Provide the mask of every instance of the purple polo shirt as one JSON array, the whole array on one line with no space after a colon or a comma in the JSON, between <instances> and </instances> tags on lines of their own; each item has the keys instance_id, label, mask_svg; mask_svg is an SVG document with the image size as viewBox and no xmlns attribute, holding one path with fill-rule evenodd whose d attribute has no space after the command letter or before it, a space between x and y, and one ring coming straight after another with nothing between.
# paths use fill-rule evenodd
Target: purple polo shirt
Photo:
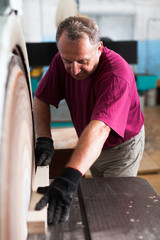
<instances>
[{"instance_id":1,"label":"purple polo shirt","mask_svg":"<svg viewBox=\"0 0 160 240\"><path fill-rule=\"evenodd\" d=\"M108 48L104 47L101 55L99 64L95 72L87 78L82 80L75 80L70 74L66 72L65 67L58 52L54 58L48 70L44 77L41 81L35 93L35 96L48 104L58 107L59 102L63 99L65 99L69 108L74 126L79 137L84 129L91 120L99 120L108 125L111 129L110 135L104 145L104 148L115 146L128 140L139 133L144 122L144 118L140 108L140 103L133 72L128 63L118 54Z\"/></svg>"}]
</instances>

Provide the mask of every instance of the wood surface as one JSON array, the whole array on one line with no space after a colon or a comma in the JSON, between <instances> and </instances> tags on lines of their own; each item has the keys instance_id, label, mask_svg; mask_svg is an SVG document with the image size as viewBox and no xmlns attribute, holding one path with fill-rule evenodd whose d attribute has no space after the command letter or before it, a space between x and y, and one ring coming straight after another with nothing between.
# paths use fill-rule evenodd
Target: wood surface
<instances>
[{"instance_id":1,"label":"wood surface","mask_svg":"<svg viewBox=\"0 0 160 240\"><path fill-rule=\"evenodd\" d=\"M158 164L152 160L152 158L150 157L146 151L144 151L142 160L139 167L138 174L142 174L157 173L160 171L160 166L158 166Z\"/></svg>"},{"instance_id":2,"label":"wood surface","mask_svg":"<svg viewBox=\"0 0 160 240\"><path fill-rule=\"evenodd\" d=\"M2 136L3 136L1 144L0 155L0 227L0 240L25 240L27 237L27 227L26 220L28 212L28 208L30 199L31 185L32 174L34 169L34 166L32 161L33 157L33 125L30 96L26 79L21 60L18 56L14 55L13 56L9 65L8 74L8 80L6 85L5 102L4 107Z\"/></svg>"},{"instance_id":3,"label":"wood surface","mask_svg":"<svg viewBox=\"0 0 160 240\"><path fill-rule=\"evenodd\" d=\"M33 189L31 196L31 198L28 215L27 221L28 233L31 234L45 234L47 231L47 206L41 210L40 211L36 211L35 208L36 203L40 200L43 195L38 193L37 192L37 188L40 187L49 186L49 166L44 166L42 167L37 167L37 169L34 182Z\"/></svg>"}]
</instances>

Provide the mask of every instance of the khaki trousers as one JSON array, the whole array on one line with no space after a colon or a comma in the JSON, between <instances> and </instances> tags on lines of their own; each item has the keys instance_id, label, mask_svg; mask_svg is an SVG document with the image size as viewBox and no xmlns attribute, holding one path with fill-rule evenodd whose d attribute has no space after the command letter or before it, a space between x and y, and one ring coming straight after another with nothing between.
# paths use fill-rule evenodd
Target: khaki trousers
<instances>
[{"instance_id":1,"label":"khaki trousers","mask_svg":"<svg viewBox=\"0 0 160 240\"><path fill-rule=\"evenodd\" d=\"M100 157L99 157L91 167L90 170L93 177L133 177L137 176L137 174L140 162L141 161L144 149L145 141L145 134L144 125L139 133L139 134L127 141L114 147L111 147L107 149L102 150Z\"/></svg>"}]
</instances>

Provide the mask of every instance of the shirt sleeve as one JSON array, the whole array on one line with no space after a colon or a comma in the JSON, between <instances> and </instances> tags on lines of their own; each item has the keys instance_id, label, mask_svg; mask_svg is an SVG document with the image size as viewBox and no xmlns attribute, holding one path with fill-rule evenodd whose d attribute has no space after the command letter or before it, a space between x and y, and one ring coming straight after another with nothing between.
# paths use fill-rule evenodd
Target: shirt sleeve
<instances>
[{"instance_id":1,"label":"shirt sleeve","mask_svg":"<svg viewBox=\"0 0 160 240\"><path fill-rule=\"evenodd\" d=\"M94 109L91 118L91 120L99 120L103 122L107 125L119 135L123 138L127 122L128 114L130 107L131 101L129 93L129 87L127 81L126 81L122 78L121 78L114 76L108 79L101 80L96 87L95 93L96 101Z\"/></svg>"},{"instance_id":2,"label":"shirt sleeve","mask_svg":"<svg viewBox=\"0 0 160 240\"><path fill-rule=\"evenodd\" d=\"M62 85L63 77L62 70L60 67L64 63L61 63L61 60L59 55L57 54L52 61L50 65L48 70L45 75L40 82L40 83L34 94L35 96L44 102L48 104L54 105L57 109L59 103L64 97L64 91Z\"/></svg>"}]
</instances>

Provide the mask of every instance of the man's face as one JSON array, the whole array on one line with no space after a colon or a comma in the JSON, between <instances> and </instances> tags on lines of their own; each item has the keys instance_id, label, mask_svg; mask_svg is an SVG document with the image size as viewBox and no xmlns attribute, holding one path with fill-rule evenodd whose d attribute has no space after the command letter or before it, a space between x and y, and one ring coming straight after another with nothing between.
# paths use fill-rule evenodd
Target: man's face
<instances>
[{"instance_id":1,"label":"man's face","mask_svg":"<svg viewBox=\"0 0 160 240\"><path fill-rule=\"evenodd\" d=\"M65 31L60 38L58 44L59 53L60 53L63 62L66 70L72 77L78 80L81 80L86 78L93 73L96 69L98 65L100 56L102 51L102 42L100 42L99 46L92 45L89 40L89 38L87 35L83 38L73 41L67 38Z\"/></svg>"}]
</instances>

